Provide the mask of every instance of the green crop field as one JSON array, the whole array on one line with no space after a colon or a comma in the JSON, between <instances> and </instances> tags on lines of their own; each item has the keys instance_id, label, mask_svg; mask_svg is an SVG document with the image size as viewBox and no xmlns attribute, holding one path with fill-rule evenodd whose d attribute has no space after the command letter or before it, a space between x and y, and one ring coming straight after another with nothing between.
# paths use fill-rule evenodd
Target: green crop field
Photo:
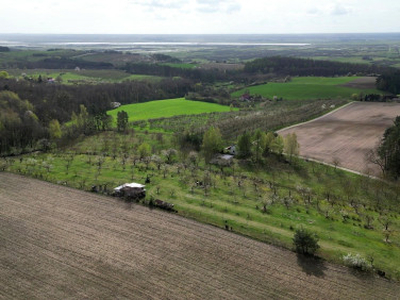
<instances>
[{"instance_id":1,"label":"green crop field","mask_svg":"<svg viewBox=\"0 0 400 300\"><path fill-rule=\"evenodd\" d=\"M186 100L183 98L177 98L179 99L159 100L136 104L124 105L116 109L108 111L108 114L112 116L116 121L117 117L117 113L122 110L127 112L129 116L129 121L145 120L150 119L166 117L170 117L178 115L186 115L216 112L225 112L230 111L230 107L212 103Z\"/></svg>"},{"instance_id":2,"label":"green crop field","mask_svg":"<svg viewBox=\"0 0 400 300\"><path fill-rule=\"evenodd\" d=\"M382 94L382 92L375 89L360 89L341 86L354 80L359 77L339 77L335 78L317 77L297 77L286 83L269 83L262 85L250 87L234 92L231 97L239 97L248 90L251 95L260 95L271 99L275 96L289 100L312 99L350 98L352 94L358 94L361 92L365 94Z\"/></svg>"}]
</instances>

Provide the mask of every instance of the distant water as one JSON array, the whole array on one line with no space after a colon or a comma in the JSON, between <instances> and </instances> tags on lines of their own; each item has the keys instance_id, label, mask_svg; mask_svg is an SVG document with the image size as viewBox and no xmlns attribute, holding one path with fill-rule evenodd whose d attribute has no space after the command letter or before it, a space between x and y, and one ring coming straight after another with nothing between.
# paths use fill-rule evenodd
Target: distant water
<instances>
[{"instance_id":1,"label":"distant water","mask_svg":"<svg viewBox=\"0 0 400 300\"><path fill-rule=\"evenodd\" d=\"M272 34L264 35L260 34L252 35L188 35L140 35L136 34L132 35L96 34L0 34L0 45L14 47L47 47L51 46L62 47L97 47L101 46L118 47L147 46L254 46L306 46L317 43L342 42L355 42L387 40L395 40L400 41L400 33L384 33L380 34L283 34Z\"/></svg>"}]
</instances>

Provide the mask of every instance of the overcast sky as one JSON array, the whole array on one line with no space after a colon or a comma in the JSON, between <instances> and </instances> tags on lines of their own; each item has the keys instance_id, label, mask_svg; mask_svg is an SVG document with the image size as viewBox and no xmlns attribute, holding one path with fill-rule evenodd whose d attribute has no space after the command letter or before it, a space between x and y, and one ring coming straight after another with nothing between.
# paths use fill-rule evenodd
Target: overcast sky
<instances>
[{"instance_id":1,"label":"overcast sky","mask_svg":"<svg viewBox=\"0 0 400 300\"><path fill-rule=\"evenodd\" d=\"M0 33L94 33L147 34L232 34L309 33L386 32L400 32L400 0L348 0L344 1L304 0L163 0L67 0L60 1L50 0L13 0L2 6L0 13Z\"/></svg>"}]
</instances>

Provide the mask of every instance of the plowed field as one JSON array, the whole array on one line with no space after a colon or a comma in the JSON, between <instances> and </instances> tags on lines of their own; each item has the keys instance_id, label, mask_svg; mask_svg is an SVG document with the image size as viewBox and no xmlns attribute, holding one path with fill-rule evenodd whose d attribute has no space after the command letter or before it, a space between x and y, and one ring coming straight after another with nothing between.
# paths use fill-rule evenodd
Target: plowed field
<instances>
[{"instance_id":1,"label":"plowed field","mask_svg":"<svg viewBox=\"0 0 400 300\"><path fill-rule=\"evenodd\" d=\"M386 128L391 127L396 116L400 115L400 104L394 103L377 103L355 102L339 110L310 122L278 131L283 136L289 133L295 132L300 146L300 155L328 163L332 163L336 157L339 162L339 166L363 173L367 172L378 176L380 172L379 166L368 163L365 158L367 152L377 146L381 139Z\"/></svg>"},{"instance_id":2,"label":"plowed field","mask_svg":"<svg viewBox=\"0 0 400 300\"><path fill-rule=\"evenodd\" d=\"M176 215L135 205L131 206L117 200L6 173L0 173L0 298L27 299L127 299L184 299L270 299L285 298L316 299L397 299L400 294L400 285L380 278L352 274L348 269L322 262L317 262L298 258L294 253L186 219Z\"/></svg>"}]
</instances>

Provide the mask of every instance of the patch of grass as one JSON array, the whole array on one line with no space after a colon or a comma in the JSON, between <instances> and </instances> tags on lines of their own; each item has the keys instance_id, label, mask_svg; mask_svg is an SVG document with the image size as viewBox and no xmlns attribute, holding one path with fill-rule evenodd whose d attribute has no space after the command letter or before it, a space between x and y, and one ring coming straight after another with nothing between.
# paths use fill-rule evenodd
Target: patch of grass
<instances>
[{"instance_id":1,"label":"patch of grass","mask_svg":"<svg viewBox=\"0 0 400 300\"><path fill-rule=\"evenodd\" d=\"M129 121L145 120L150 119L157 118L170 117L180 115L189 115L206 113L217 112L225 112L230 111L230 107L217 104L186 100L183 98L178 98L176 99L160 100L143 103L124 105L116 109L108 111L108 114L112 116L116 121L118 112L123 110L127 112L129 116Z\"/></svg>"},{"instance_id":2,"label":"patch of grass","mask_svg":"<svg viewBox=\"0 0 400 300\"><path fill-rule=\"evenodd\" d=\"M295 77L290 82L284 83L275 83L273 82L262 85L254 86L239 90L233 93L232 97L238 98L247 91L249 91L251 95L259 95L271 99L275 96L285 99L290 100L315 99L350 98L352 94L356 93L357 94L361 92L365 94L380 94L383 92L373 89L358 89L340 86L351 81L359 77L339 77L335 78L319 77Z\"/></svg>"}]
</instances>

